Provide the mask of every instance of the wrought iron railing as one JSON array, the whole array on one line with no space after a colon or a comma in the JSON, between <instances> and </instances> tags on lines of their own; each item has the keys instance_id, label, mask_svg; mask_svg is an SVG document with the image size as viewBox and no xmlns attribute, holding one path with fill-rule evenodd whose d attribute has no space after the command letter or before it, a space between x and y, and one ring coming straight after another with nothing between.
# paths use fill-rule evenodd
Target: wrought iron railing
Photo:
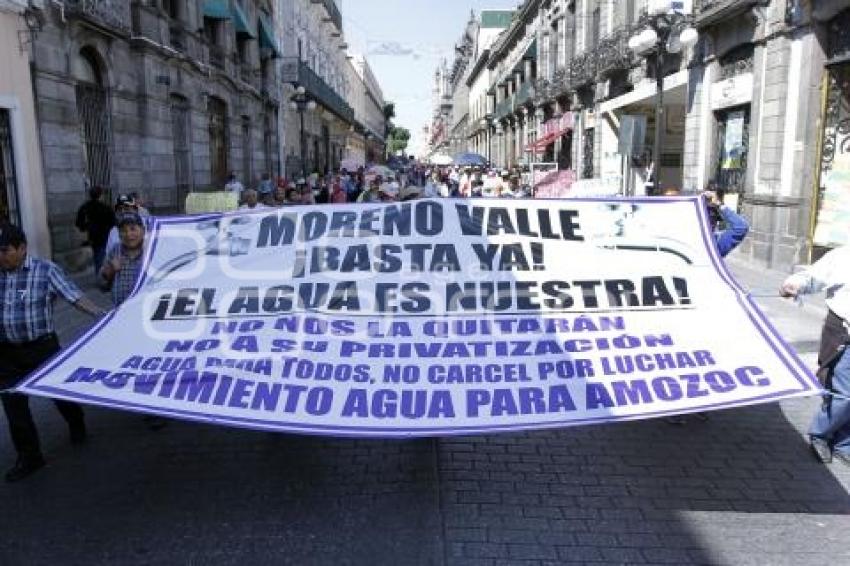
<instances>
[{"instance_id":1,"label":"wrought iron railing","mask_svg":"<svg viewBox=\"0 0 850 566\"><path fill-rule=\"evenodd\" d=\"M284 81L296 83L304 87L309 94L317 101L346 121L353 122L354 118L354 111L352 107L318 75L304 63L296 58L286 58L282 61L284 69Z\"/></svg>"},{"instance_id":2,"label":"wrought iron railing","mask_svg":"<svg viewBox=\"0 0 850 566\"><path fill-rule=\"evenodd\" d=\"M514 106L514 96L512 95L497 103L496 104L494 110L494 115L496 119L500 119L509 115L513 112Z\"/></svg>"},{"instance_id":3,"label":"wrought iron railing","mask_svg":"<svg viewBox=\"0 0 850 566\"><path fill-rule=\"evenodd\" d=\"M571 85L576 88L588 84L594 80L596 76L596 72L597 60L596 51L586 51L573 57L570 65L569 78Z\"/></svg>"},{"instance_id":4,"label":"wrought iron railing","mask_svg":"<svg viewBox=\"0 0 850 566\"><path fill-rule=\"evenodd\" d=\"M525 80L521 85L515 95L515 105L520 106L524 104L533 98L535 94L534 82L530 80Z\"/></svg>"},{"instance_id":5,"label":"wrought iron railing","mask_svg":"<svg viewBox=\"0 0 850 566\"><path fill-rule=\"evenodd\" d=\"M694 5L694 12L697 13L705 12L714 10L722 6L735 3L738 0L695 0Z\"/></svg>"},{"instance_id":6,"label":"wrought iron railing","mask_svg":"<svg viewBox=\"0 0 850 566\"><path fill-rule=\"evenodd\" d=\"M628 41L630 36L635 30L630 27L621 27L616 29L610 34L600 41L596 49L596 74L601 75L620 70L624 70L629 68L632 60L632 52L628 46Z\"/></svg>"},{"instance_id":7,"label":"wrought iron railing","mask_svg":"<svg viewBox=\"0 0 850 566\"><path fill-rule=\"evenodd\" d=\"M131 19L130 2L126 0L63 0L66 14L79 16L90 20L95 23L124 31L131 30Z\"/></svg>"}]
</instances>

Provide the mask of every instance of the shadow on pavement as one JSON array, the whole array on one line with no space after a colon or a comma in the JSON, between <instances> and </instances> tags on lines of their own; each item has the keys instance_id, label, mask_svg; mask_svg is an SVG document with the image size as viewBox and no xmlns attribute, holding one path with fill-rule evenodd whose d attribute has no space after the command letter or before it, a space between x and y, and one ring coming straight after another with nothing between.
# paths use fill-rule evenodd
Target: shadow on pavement
<instances>
[{"instance_id":1,"label":"shadow on pavement","mask_svg":"<svg viewBox=\"0 0 850 566\"><path fill-rule=\"evenodd\" d=\"M785 418L789 409L801 423L814 400L711 413L709 422L691 420L684 426L648 421L517 434L403 441L372 441L300 437L174 422L161 432L148 431L139 415L88 408L93 439L82 449L71 449L60 427L41 426L50 466L23 483L0 486L3 564L77 563L318 564L544 564L549 563L814 564L846 552L840 526L848 523L850 496L830 469L813 461L799 432ZM60 419L46 401L34 399L40 424L56 424ZM2 454L13 453L3 437Z\"/></svg>"}]
</instances>

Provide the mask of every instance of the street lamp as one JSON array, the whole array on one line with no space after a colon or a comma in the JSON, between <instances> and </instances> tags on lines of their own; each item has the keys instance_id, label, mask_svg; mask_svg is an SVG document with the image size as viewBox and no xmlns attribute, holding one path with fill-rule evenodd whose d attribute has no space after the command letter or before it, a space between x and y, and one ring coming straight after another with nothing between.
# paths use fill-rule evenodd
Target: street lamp
<instances>
[{"instance_id":1,"label":"street lamp","mask_svg":"<svg viewBox=\"0 0 850 566\"><path fill-rule=\"evenodd\" d=\"M487 157L488 163L492 165L492 132L494 117L493 113L487 113L483 116L487 126Z\"/></svg>"},{"instance_id":2,"label":"street lamp","mask_svg":"<svg viewBox=\"0 0 850 566\"><path fill-rule=\"evenodd\" d=\"M672 12L672 0L650 0L646 14L639 20L638 25L643 29L628 40L628 47L640 56L655 50L656 112L653 152L653 193L659 193L661 161L662 130L664 122L663 96L664 62L666 54L675 54L696 44L699 37L697 31L689 25L686 16L677 12Z\"/></svg>"},{"instance_id":3,"label":"street lamp","mask_svg":"<svg viewBox=\"0 0 850 566\"><path fill-rule=\"evenodd\" d=\"M300 157L301 161L302 177L307 178L306 159L306 142L304 130L304 111L314 111L316 107L316 102L307 95L306 89L300 85L295 88L295 93L290 99L290 108L298 112L300 121Z\"/></svg>"}]
</instances>

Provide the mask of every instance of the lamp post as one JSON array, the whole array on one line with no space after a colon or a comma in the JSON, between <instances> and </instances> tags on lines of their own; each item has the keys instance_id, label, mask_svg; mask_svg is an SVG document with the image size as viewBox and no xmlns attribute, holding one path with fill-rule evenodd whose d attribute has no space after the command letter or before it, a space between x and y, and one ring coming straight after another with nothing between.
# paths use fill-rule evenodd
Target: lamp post
<instances>
[{"instance_id":1,"label":"lamp post","mask_svg":"<svg viewBox=\"0 0 850 566\"><path fill-rule=\"evenodd\" d=\"M313 111L316 107L316 102L308 96L304 87L299 85L295 90L295 94L290 99L290 108L298 112L300 123L300 156L302 173L302 177L307 178L306 159L306 142L304 130L304 111Z\"/></svg>"},{"instance_id":2,"label":"lamp post","mask_svg":"<svg viewBox=\"0 0 850 566\"><path fill-rule=\"evenodd\" d=\"M636 53L642 56L654 50L656 55L654 68L656 85L655 126L653 149L652 187L654 195L659 193L661 161L662 131L665 119L663 104L663 87L665 55L679 53L683 48L695 45L698 39L698 32L688 24L687 17L680 13L672 11L672 0L650 0L646 14L638 21L638 25L643 29L628 40L628 47Z\"/></svg>"},{"instance_id":3,"label":"lamp post","mask_svg":"<svg viewBox=\"0 0 850 566\"><path fill-rule=\"evenodd\" d=\"M489 164L492 165L492 132L494 117L493 113L487 113L484 117L487 127L487 159Z\"/></svg>"}]
</instances>

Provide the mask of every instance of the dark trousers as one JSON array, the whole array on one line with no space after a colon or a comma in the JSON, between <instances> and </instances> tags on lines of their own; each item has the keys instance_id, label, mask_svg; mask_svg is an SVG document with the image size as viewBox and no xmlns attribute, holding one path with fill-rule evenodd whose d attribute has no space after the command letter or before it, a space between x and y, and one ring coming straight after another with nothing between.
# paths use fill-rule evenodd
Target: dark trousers
<instances>
[{"instance_id":1,"label":"dark trousers","mask_svg":"<svg viewBox=\"0 0 850 566\"><path fill-rule=\"evenodd\" d=\"M55 333L35 341L22 344L0 343L0 389L11 389L59 350L59 344ZM4 392L0 395L6 415L13 444L20 458L25 459L41 457L39 436L30 409L28 396L18 393ZM84 413L79 405L71 401L56 400L55 405L71 428L84 427Z\"/></svg>"},{"instance_id":2,"label":"dark trousers","mask_svg":"<svg viewBox=\"0 0 850 566\"><path fill-rule=\"evenodd\" d=\"M98 277L104 262L106 253L106 243L100 245L96 245L92 244L93 258L93 264L96 278Z\"/></svg>"}]
</instances>

